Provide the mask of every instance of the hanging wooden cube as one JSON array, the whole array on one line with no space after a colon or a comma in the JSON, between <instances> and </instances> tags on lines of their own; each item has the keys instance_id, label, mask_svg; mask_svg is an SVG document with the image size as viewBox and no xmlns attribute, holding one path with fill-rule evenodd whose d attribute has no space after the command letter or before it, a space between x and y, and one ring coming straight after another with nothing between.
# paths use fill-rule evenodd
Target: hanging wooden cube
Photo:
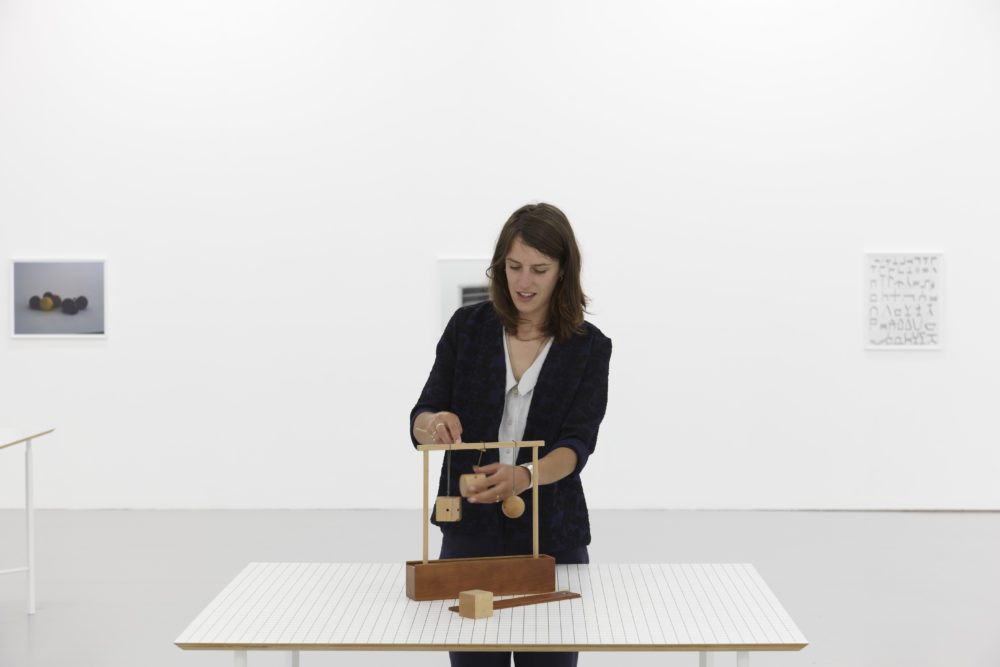
<instances>
[{"instance_id":1,"label":"hanging wooden cube","mask_svg":"<svg viewBox=\"0 0 1000 667\"><path fill-rule=\"evenodd\" d=\"M436 498L435 509L435 517L438 522L456 522L461 520L461 497L441 496Z\"/></svg>"}]
</instances>

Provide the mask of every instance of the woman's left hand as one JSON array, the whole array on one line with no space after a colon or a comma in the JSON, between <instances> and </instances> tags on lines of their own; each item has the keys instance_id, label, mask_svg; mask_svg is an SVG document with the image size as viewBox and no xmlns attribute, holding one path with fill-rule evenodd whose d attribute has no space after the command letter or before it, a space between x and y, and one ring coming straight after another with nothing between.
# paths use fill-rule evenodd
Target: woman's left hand
<instances>
[{"instance_id":1,"label":"woman's left hand","mask_svg":"<svg viewBox=\"0 0 1000 667\"><path fill-rule=\"evenodd\" d=\"M517 489L523 491L530 483L530 473L521 467L497 462L482 466L473 466L473 472L487 474L486 478L475 482L469 485L470 495L467 500L471 503L497 503L514 494L514 481L516 475Z\"/></svg>"}]
</instances>

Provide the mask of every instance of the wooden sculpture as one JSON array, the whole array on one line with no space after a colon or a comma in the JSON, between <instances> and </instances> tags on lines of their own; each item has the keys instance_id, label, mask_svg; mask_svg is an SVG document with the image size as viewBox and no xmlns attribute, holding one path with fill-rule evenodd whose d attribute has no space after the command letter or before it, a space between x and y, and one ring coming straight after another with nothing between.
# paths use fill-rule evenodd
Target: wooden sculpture
<instances>
[{"instance_id":1,"label":"wooden sculpture","mask_svg":"<svg viewBox=\"0 0 1000 667\"><path fill-rule=\"evenodd\" d=\"M532 593L547 593L555 591L555 558L539 553L538 486L532 485L532 555L473 558L428 560L429 490L429 452L434 451L463 450L479 450L521 447L531 447L533 468L537 470L539 448L545 446L543 441L522 442L467 443L418 445L417 449L423 452L423 558L419 561L407 561L406 566L406 591L409 598L420 601L457 598L461 592L476 589L490 591L495 595L520 595ZM440 516L441 498L451 498L443 495L436 504L436 516Z\"/></svg>"}]
</instances>

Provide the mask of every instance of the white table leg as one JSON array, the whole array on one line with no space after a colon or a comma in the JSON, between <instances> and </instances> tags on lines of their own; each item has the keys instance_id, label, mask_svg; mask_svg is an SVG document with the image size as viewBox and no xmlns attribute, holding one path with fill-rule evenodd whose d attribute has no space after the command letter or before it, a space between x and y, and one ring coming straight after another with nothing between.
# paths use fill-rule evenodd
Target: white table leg
<instances>
[{"instance_id":1,"label":"white table leg","mask_svg":"<svg viewBox=\"0 0 1000 667\"><path fill-rule=\"evenodd\" d=\"M292 651L287 654L287 663L288 667L299 667L299 651Z\"/></svg>"},{"instance_id":2,"label":"white table leg","mask_svg":"<svg viewBox=\"0 0 1000 667\"><path fill-rule=\"evenodd\" d=\"M712 667L714 662L713 658L715 656L711 653L706 651L702 651L699 655L699 667Z\"/></svg>"},{"instance_id":3,"label":"white table leg","mask_svg":"<svg viewBox=\"0 0 1000 667\"><path fill-rule=\"evenodd\" d=\"M737 667L749 667L749 652L745 651L737 651Z\"/></svg>"},{"instance_id":4,"label":"white table leg","mask_svg":"<svg viewBox=\"0 0 1000 667\"><path fill-rule=\"evenodd\" d=\"M235 650L234 653L234 663L235 667L247 667L247 650Z\"/></svg>"},{"instance_id":5,"label":"white table leg","mask_svg":"<svg viewBox=\"0 0 1000 667\"><path fill-rule=\"evenodd\" d=\"M35 552L33 486L33 464L32 441L27 439L25 452L26 496L27 553L28 605L28 614L35 614L35 577L34 556Z\"/></svg>"}]
</instances>

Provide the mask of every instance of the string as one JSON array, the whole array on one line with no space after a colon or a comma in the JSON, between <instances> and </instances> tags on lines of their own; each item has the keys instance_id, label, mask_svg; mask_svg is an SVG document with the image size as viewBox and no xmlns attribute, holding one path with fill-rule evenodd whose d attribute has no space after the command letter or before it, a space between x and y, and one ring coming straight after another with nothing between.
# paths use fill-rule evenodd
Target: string
<instances>
[{"instance_id":1,"label":"string","mask_svg":"<svg viewBox=\"0 0 1000 667\"><path fill-rule=\"evenodd\" d=\"M519 450L518 447L517 442L514 442L515 461L513 470L512 471L512 491L513 495L517 496L516 487L516 482L517 454Z\"/></svg>"}]
</instances>

